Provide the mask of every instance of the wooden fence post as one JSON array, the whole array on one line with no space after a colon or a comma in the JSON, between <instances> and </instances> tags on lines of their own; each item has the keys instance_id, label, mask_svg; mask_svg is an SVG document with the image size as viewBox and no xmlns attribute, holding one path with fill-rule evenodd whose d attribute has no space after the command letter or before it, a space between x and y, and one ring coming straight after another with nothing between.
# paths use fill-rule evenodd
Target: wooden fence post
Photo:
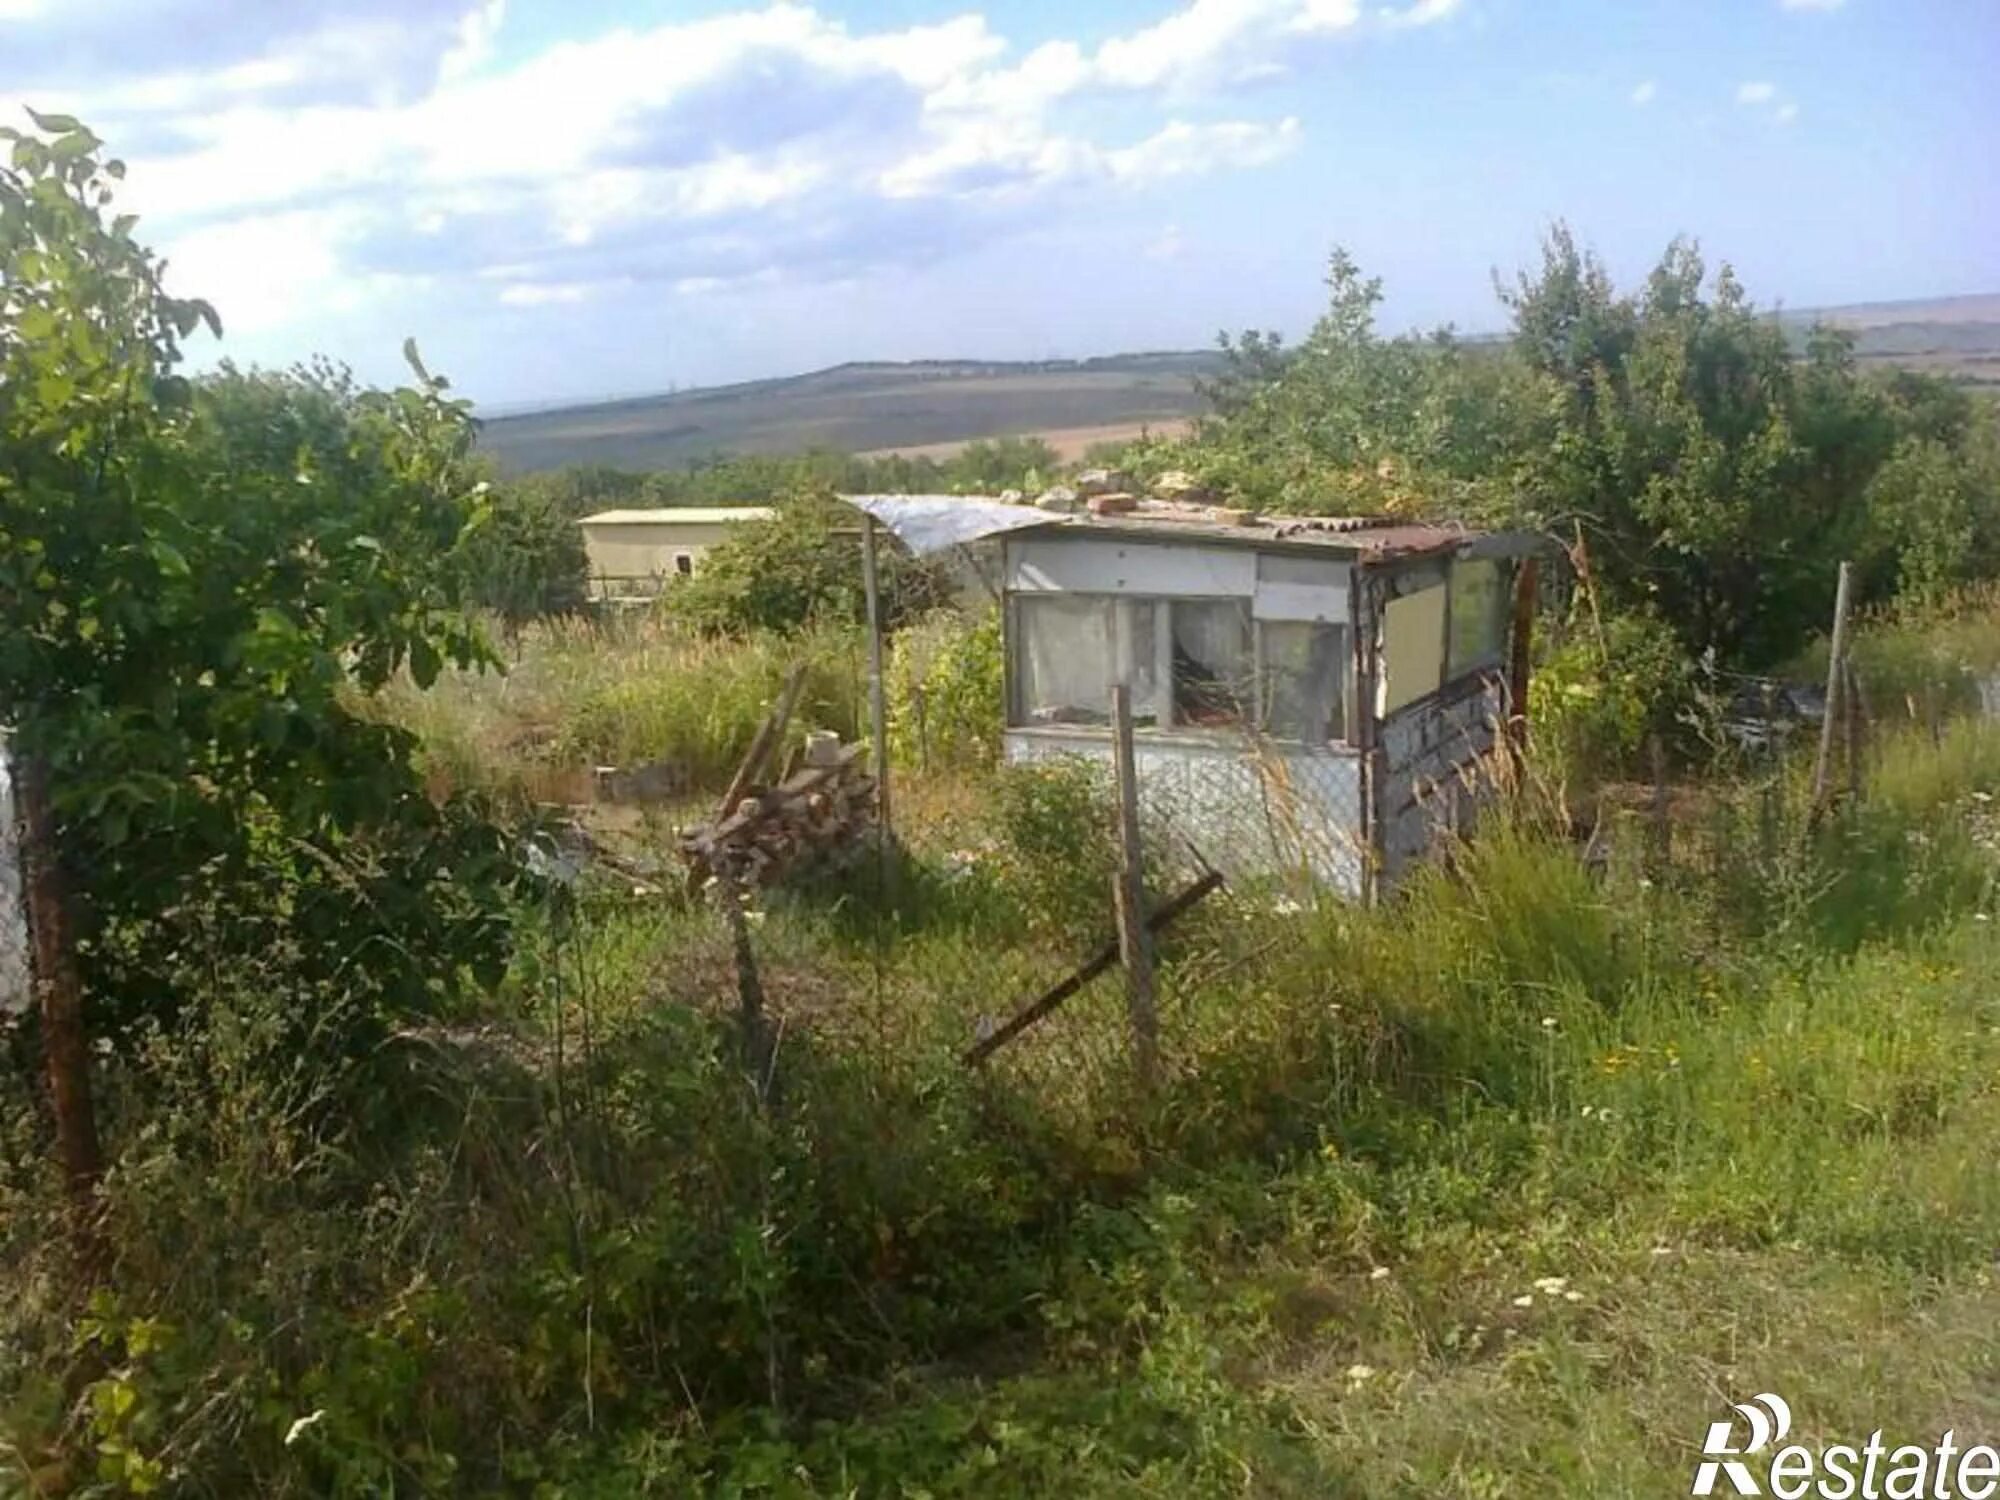
<instances>
[{"instance_id":1,"label":"wooden fence post","mask_svg":"<svg viewBox=\"0 0 2000 1500\"><path fill-rule=\"evenodd\" d=\"M1845 750L1847 790L1850 800L1859 801L1863 790L1862 740L1864 724L1863 706L1861 702L1858 674L1851 660L1844 663L1843 671Z\"/></svg>"},{"instance_id":2,"label":"wooden fence post","mask_svg":"<svg viewBox=\"0 0 2000 1500\"><path fill-rule=\"evenodd\" d=\"M1664 878L1670 869L1672 852L1672 829L1666 775L1664 744L1660 735L1656 731L1648 739L1650 770L1653 784L1651 801L1652 851L1656 879Z\"/></svg>"},{"instance_id":3,"label":"wooden fence post","mask_svg":"<svg viewBox=\"0 0 2000 1500\"><path fill-rule=\"evenodd\" d=\"M1158 1035L1151 945L1143 905L1143 854L1140 835L1135 750L1129 687L1122 683L1113 686L1111 701L1114 735L1120 864L1114 886L1114 904L1122 963L1125 967L1135 1069L1142 1090L1151 1092L1158 1073Z\"/></svg>"},{"instance_id":4,"label":"wooden fence post","mask_svg":"<svg viewBox=\"0 0 2000 1500\"><path fill-rule=\"evenodd\" d=\"M93 1279L105 1266L104 1247L97 1219L96 1189L102 1175L102 1159L91 1093L81 985L75 966L71 929L46 763L32 755L14 762L24 897L30 931L31 957L58 1153L70 1202L71 1226L83 1279Z\"/></svg>"},{"instance_id":5,"label":"wooden fence post","mask_svg":"<svg viewBox=\"0 0 2000 1500\"><path fill-rule=\"evenodd\" d=\"M1510 642L1508 738L1517 779L1524 768L1528 734L1528 707L1533 631L1539 579L1539 559L1528 557L1522 561L1516 574Z\"/></svg>"},{"instance_id":6,"label":"wooden fence post","mask_svg":"<svg viewBox=\"0 0 2000 1500\"><path fill-rule=\"evenodd\" d=\"M875 519L864 512L862 519L862 560L869 643L869 699L878 817L881 839L885 850L892 825L886 715L884 693L883 638Z\"/></svg>"},{"instance_id":7,"label":"wooden fence post","mask_svg":"<svg viewBox=\"0 0 2000 1500\"><path fill-rule=\"evenodd\" d=\"M1843 561L1839 566L1821 734L1813 777L1812 802L1816 812L1825 797L1834 745L1836 722L1835 718L1841 695L1847 640L1848 617L1851 592L1851 564Z\"/></svg>"}]
</instances>

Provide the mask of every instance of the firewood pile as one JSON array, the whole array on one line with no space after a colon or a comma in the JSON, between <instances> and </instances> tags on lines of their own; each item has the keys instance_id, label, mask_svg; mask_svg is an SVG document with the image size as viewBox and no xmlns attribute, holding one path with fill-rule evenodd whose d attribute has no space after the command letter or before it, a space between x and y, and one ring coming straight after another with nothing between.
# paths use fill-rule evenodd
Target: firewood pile
<instances>
[{"instance_id":1,"label":"firewood pile","mask_svg":"<svg viewBox=\"0 0 2000 1500\"><path fill-rule=\"evenodd\" d=\"M810 746L804 764L773 786L751 786L713 821L683 832L679 847L695 886L713 877L742 888L770 886L816 865L838 861L858 849L874 822L876 786L863 761L863 745L821 741Z\"/></svg>"}]
</instances>

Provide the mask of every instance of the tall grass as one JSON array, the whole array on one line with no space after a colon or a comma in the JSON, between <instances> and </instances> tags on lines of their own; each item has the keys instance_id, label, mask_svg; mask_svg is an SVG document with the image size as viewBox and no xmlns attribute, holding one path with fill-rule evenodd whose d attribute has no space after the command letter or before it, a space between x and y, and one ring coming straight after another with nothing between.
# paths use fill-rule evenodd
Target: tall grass
<instances>
[{"instance_id":1,"label":"tall grass","mask_svg":"<svg viewBox=\"0 0 2000 1500\"><path fill-rule=\"evenodd\" d=\"M49 1186L30 1170L5 1174L0 1439L44 1488L156 1485L189 1493L1502 1494L1669 1493L1723 1392L1776 1388L1827 1420L1933 1424L2000 1365L1989 1257L2000 1232L2000 947L1994 917L2000 732L1971 722L1879 736L1866 799L1809 827L1796 793L1764 848L1756 796L1722 785L1661 864L1637 827L1598 873L1542 818L1499 818L1378 911L1277 901L1250 887L1211 899L1163 941L1159 1001L1168 1067L1152 1096L1132 1088L1118 984L1090 988L975 1073L956 1061L978 1026L1040 991L1102 937L1102 806L1080 775L921 786L904 804L908 862L888 891L838 880L765 902L753 938L778 1044L775 1086L745 1075L731 943L712 912L615 883L587 884L526 917L522 958L490 1013L407 1037L336 1079L302 1077L259 1043L286 1002L243 974L220 976L213 1006L145 1060L103 1064L116 1166L105 1189L119 1269L94 1309L65 1306ZM846 637L716 648L640 623L611 638L554 630L531 643L496 707L446 703L434 728L472 774L676 752L720 772L795 650L807 650L836 704ZM10 1103L0 1140L27 1140L34 1123Z\"/></svg>"},{"instance_id":2,"label":"tall grass","mask_svg":"<svg viewBox=\"0 0 2000 1500\"><path fill-rule=\"evenodd\" d=\"M420 736L426 769L438 785L478 787L535 800L585 800L594 766L629 768L664 762L685 790L713 790L726 782L768 711L790 666L804 663L807 679L792 723L794 740L809 728L826 728L852 739L860 726L865 654L858 632L832 626L794 635L702 636L652 614L641 613L597 619L544 621L523 633L504 673L448 673L428 692L401 686L389 696L386 710Z\"/></svg>"}]
</instances>

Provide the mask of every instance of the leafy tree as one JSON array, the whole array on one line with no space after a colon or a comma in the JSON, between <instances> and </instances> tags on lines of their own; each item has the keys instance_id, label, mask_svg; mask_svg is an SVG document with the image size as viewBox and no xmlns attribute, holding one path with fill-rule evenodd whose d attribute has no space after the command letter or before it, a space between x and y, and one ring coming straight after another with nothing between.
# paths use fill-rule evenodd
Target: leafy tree
<instances>
[{"instance_id":1,"label":"leafy tree","mask_svg":"<svg viewBox=\"0 0 2000 1500\"><path fill-rule=\"evenodd\" d=\"M462 550L472 602L496 615L511 637L532 619L579 612L586 602L588 562L575 508L557 487L529 480L502 480L489 495L487 519Z\"/></svg>"},{"instance_id":2,"label":"leafy tree","mask_svg":"<svg viewBox=\"0 0 2000 1500\"><path fill-rule=\"evenodd\" d=\"M498 833L464 805L432 806L411 766L412 736L367 711L367 696L403 670L427 685L447 660L466 667L490 659L464 604L460 541L485 515L467 408L416 363L418 385L393 392L362 391L327 366L191 382L178 373L182 340L217 317L205 304L167 296L157 260L132 237L133 219L108 213L120 168L89 131L68 117L36 116L39 133L6 132L12 163L0 170L0 690L20 754L49 773L88 998L104 1022L160 1015L195 993L216 948L261 956L299 986L302 1030L320 996L337 990L376 1016L438 1003L471 971L492 978L505 949L504 889L512 864Z\"/></svg>"},{"instance_id":3,"label":"leafy tree","mask_svg":"<svg viewBox=\"0 0 2000 1500\"><path fill-rule=\"evenodd\" d=\"M698 574L671 587L665 605L674 615L705 631L795 630L814 622L865 619L865 598L859 548L852 534L859 526L859 514L821 490L783 500L774 519L736 527L730 537L709 551ZM878 560L884 622L890 628L949 601L950 578L936 562L911 557L881 532Z\"/></svg>"}]
</instances>

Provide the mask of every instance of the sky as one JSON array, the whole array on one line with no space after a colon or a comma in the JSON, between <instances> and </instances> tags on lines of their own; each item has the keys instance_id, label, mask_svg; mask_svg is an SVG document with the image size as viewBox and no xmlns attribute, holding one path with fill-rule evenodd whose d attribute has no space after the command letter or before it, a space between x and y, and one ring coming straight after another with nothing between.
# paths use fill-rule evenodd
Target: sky
<instances>
[{"instance_id":1,"label":"sky","mask_svg":"<svg viewBox=\"0 0 2000 1500\"><path fill-rule=\"evenodd\" d=\"M0 119L25 124L21 106L79 114L130 166L120 204L167 259L170 287L218 306L225 336L195 357L271 366L326 353L375 383L399 381L405 335L463 392L491 409L753 379L858 359L1063 357L1209 345L1220 328L1303 332L1322 303L1325 257L1340 244L1385 283L1384 327L1501 327L1493 280L1533 264L1548 224L1561 217L1629 284L1681 233L1735 268L1758 303L1804 307L2000 290L2000 0L776 0L0 0Z\"/></svg>"}]
</instances>

